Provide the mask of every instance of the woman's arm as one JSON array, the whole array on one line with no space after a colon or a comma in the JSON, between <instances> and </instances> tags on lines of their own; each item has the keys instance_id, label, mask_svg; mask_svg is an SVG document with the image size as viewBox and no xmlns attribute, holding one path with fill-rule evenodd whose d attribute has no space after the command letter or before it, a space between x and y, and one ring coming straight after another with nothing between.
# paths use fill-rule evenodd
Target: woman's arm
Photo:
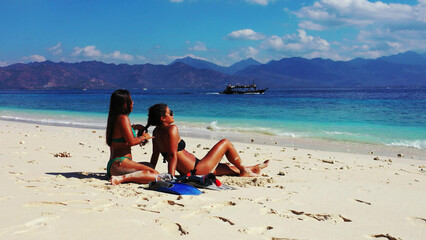
<instances>
[{"instance_id":1,"label":"woman's arm","mask_svg":"<svg viewBox=\"0 0 426 240\"><path fill-rule=\"evenodd\" d=\"M131 125L128 116L124 115L119 115L117 118L117 122L119 123L122 136L123 136L126 142L129 146L133 146L142 143L145 139L146 141L146 137L143 136L139 137L134 137Z\"/></svg>"},{"instance_id":2,"label":"woman's arm","mask_svg":"<svg viewBox=\"0 0 426 240\"><path fill-rule=\"evenodd\" d=\"M178 159L177 158L177 150L178 144L180 137L178 131L178 129L176 125L171 125L168 130L168 152L168 173L169 173L173 176L175 176L175 173Z\"/></svg>"}]
</instances>

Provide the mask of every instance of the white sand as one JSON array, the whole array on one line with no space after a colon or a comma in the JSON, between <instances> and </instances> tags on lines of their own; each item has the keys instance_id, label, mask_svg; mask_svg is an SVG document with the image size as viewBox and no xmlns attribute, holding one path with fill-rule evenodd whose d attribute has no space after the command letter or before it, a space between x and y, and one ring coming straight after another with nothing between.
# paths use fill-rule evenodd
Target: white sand
<instances>
[{"instance_id":1,"label":"white sand","mask_svg":"<svg viewBox=\"0 0 426 240\"><path fill-rule=\"evenodd\" d=\"M234 143L246 165L258 164L270 158L270 166L264 170L264 177L254 178L222 177L221 181L239 188L231 191L206 191L198 196L179 196L146 190L147 185L127 184L112 186L104 177L109 150L105 142L104 131L39 125L0 121L1 170L0 175L1 188L0 199L0 239L207 239L412 239L426 239L426 159L419 159L403 152L405 157L398 157L394 154L382 155L369 154L370 148L364 154L338 152L313 150L301 149L280 145L259 145L255 143ZM188 150L201 158L216 141L185 137ZM135 161L148 161L151 153L151 144L143 148L133 147L133 153ZM166 164L159 162L158 171L166 172ZM71 157L55 157L54 154L68 152ZM426 150L420 150L421 156Z\"/></svg>"}]
</instances>

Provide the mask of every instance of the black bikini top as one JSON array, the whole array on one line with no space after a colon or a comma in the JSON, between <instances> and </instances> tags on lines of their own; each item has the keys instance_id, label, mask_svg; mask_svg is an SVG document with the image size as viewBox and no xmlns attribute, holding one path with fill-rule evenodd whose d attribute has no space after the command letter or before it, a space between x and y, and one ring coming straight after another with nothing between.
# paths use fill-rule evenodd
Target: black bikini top
<instances>
[{"instance_id":1,"label":"black bikini top","mask_svg":"<svg viewBox=\"0 0 426 240\"><path fill-rule=\"evenodd\" d=\"M186 144L184 140L182 138L181 140L178 144L177 152L178 150L178 152L184 150L186 146ZM167 159L168 153L166 152L162 152L161 154L163 157L164 162L166 162L166 157Z\"/></svg>"}]
</instances>

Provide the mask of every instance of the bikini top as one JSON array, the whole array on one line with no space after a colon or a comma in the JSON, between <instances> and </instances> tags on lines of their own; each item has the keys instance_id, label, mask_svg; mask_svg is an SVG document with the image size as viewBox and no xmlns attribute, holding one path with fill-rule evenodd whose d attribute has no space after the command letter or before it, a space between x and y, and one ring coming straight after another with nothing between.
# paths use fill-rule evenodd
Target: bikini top
<instances>
[{"instance_id":1,"label":"bikini top","mask_svg":"<svg viewBox=\"0 0 426 240\"><path fill-rule=\"evenodd\" d=\"M124 137L120 137L122 138L114 138L110 140L113 142L122 143L126 142L125 141ZM137 135L134 129L132 127L131 129L133 133L133 136L136 137L137 137Z\"/></svg>"},{"instance_id":2,"label":"bikini top","mask_svg":"<svg viewBox=\"0 0 426 240\"><path fill-rule=\"evenodd\" d=\"M177 152L178 150L178 152L184 150L186 146L186 144L184 140L182 138L181 140L178 144ZM166 152L161 152L161 154L163 157L164 162L166 162L166 157L167 159L168 153Z\"/></svg>"}]
</instances>

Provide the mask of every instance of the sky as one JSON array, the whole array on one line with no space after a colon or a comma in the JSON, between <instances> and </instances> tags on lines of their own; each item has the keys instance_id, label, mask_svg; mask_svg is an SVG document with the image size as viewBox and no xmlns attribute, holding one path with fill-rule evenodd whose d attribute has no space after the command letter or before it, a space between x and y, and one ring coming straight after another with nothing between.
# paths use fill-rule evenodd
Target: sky
<instances>
[{"instance_id":1,"label":"sky","mask_svg":"<svg viewBox=\"0 0 426 240\"><path fill-rule=\"evenodd\" d=\"M227 66L248 58L253 58L262 63L289 57L320 58L344 61L360 57L370 59L411 51L426 53L426 0L264 0L0 0L0 67L18 63L41 62L48 60L56 62L76 62L97 60L108 63L143 64L168 64L179 58L190 57L209 61L222 66Z\"/></svg>"}]
</instances>

